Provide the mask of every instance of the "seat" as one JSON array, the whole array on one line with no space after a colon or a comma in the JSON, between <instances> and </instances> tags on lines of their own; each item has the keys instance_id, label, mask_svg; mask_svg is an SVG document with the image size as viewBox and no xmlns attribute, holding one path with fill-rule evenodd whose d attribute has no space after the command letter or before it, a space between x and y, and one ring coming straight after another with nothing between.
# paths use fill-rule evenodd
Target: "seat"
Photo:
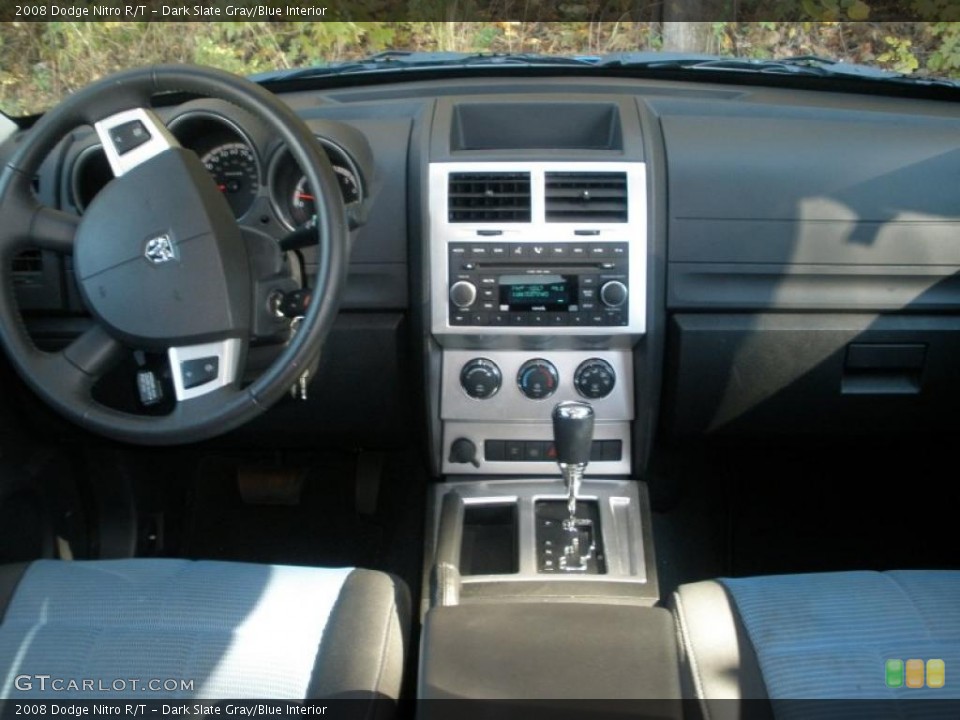
<instances>
[{"instance_id":1,"label":"seat","mask_svg":"<svg viewBox=\"0 0 960 720\"><path fill-rule=\"evenodd\" d=\"M960 571L894 571L804 574L707 581L681 586L672 598L686 696L697 698L703 715L707 718L765 716L782 700L839 699L878 700L900 699L953 700L960 698L960 682L949 682L950 668L960 669ZM905 679L886 675L886 661L942 660L949 675L944 687L907 688ZM730 703L730 699L769 701L742 704Z\"/></svg>"},{"instance_id":2,"label":"seat","mask_svg":"<svg viewBox=\"0 0 960 720\"><path fill-rule=\"evenodd\" d=\"M178 699L281 699L336 698L395 699L399 696L410 607L408 591L402 582L385 573L351 568L334 569L171 559L132 559L70 562L50 560L0 567L0 698L105 698L101 683L110 687L109 697L150 697Z\"/></svg>"}]
</instances>

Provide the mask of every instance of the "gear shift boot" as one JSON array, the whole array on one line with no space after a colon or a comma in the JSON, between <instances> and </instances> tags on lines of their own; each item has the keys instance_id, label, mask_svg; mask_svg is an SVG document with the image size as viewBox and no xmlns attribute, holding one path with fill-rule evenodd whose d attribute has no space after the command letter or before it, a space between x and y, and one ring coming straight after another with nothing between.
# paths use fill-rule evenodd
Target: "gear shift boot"
<instances>
[{"instance_id":1,"label":"gear shift boot","mask_svg":"<svg viewBox=\"0 0 960 720\"><path fill-rule=\"evenodd\" d=\"M540 500L535 503L537 560L538 573L579 574L606 574L598 506L594 500L578 501L576 508L576 517L572 528L566 500Z\"/></svg>"}]
</instances>

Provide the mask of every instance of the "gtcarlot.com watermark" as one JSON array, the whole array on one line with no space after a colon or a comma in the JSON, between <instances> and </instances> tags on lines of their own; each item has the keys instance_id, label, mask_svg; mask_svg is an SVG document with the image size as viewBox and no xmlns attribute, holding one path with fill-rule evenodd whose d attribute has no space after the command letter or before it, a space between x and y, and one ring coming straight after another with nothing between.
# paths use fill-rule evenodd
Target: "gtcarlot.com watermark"
<instances>
[{"instance_id":1,"label":"gtcarlot.com watermark","mask_svg":"<svg viewBox=\"0 0 960 720\"><path fill-rule=\"evenodd\" d=\"M15 676L13 684L15 689L22 692L94 692L112 693L152 692L159 693L194 692L194 679L156 678L115 678L111 680L100 678L68 678L37 674L33 675L22 674Z\"/></svg>"}]
</instances>

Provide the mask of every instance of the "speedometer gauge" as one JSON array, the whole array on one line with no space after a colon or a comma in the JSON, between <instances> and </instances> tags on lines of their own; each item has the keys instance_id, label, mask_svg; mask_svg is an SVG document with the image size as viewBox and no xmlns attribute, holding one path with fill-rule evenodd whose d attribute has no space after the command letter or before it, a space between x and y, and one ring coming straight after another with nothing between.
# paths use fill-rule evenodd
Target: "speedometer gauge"
<instances>
[{"instance_id":1,"label":"speedometer gauge","mask_svg":"<svg viewBox=\"0 0 960 720\"><path fill-rule=\"evenodd\" d=\"M214 148L201 157L202 163L213 178L230 205L235 217L240 218L249 210L259 191L259 176L256 159L252 151L246 144L239 142L231 142Z\"/></svg>"}]
</instances>

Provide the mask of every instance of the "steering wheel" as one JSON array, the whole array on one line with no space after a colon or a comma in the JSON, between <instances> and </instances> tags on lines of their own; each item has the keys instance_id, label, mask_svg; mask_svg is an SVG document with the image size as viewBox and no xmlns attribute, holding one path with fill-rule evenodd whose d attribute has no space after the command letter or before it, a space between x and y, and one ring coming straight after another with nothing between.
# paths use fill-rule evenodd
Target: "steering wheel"
<instances>
[{"instance_id":1,"label":"steering wheel","mask_svg":"<svg viewBox=\"0 0 960 720\"><path fill-rule=\"evenodd\" d=\"M51 406L82 427L121 441L157 445L198 441L233 429L257 416L288 391L317 358L334 321L346 274L348 226L335 175L325 154L303 121L272 94L245 79L214 69L183 65L137 69L108 77L67 98L26 133L0 177L0 340L22 378ZM149 106L152 96L166 92L183 92L225 100L264 120L294 157L317 196L317 276L309 306L295 334L274 362L252 384L241 386L242 369L255 322L266 309L255 294L254 264L263 251L250 252L228 204L195 154L181 147ZM43 352L33 344L18 313L9 272L14 255L26 245L71 254L77 285L96 324L60 352ZM42 162L68 132L83 124L95 127L115 176L80 218L39 203L31 187ZM98 403L92 388L131 348L168 354L177 400L170 414L151 416L129 413Z\"/></svg>"}]
</instances>

